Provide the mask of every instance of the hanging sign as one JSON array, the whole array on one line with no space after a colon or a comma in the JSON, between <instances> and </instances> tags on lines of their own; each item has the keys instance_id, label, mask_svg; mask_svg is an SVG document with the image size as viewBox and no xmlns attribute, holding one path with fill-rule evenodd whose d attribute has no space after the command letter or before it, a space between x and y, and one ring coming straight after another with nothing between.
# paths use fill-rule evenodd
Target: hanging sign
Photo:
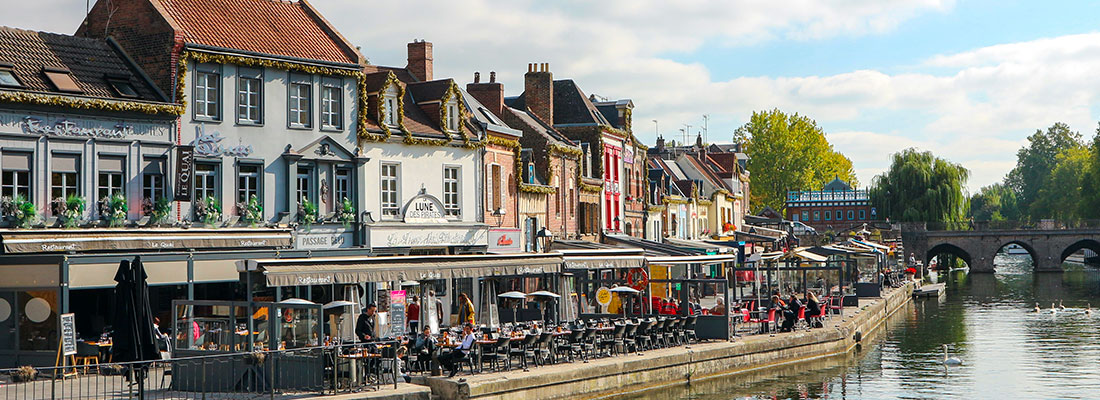
<instances>
[{"instance_id":1,"label":"hanging sign","mask_svg":"<svg viewBox=\"0 0 1100 400\"><path fill-rule=\"evenodd\" d=\"M434 196L427 194L425 190L421 189L420 193L409 201L405 206L403 212L403 221L406 223L446 223L448 222L444 213L444 209L441 202Z\"/></svg>"},{"instance_id":2,"label":"hanging sign","mask_svg":"<svg viewBox=\"0 0 1100 400\"><path fill-rule=\"evenodd\" d=\"M192 201L192 193L194 166L194 146L176 146L175 194L174 201Z\"/></svg>"}]
</instances>

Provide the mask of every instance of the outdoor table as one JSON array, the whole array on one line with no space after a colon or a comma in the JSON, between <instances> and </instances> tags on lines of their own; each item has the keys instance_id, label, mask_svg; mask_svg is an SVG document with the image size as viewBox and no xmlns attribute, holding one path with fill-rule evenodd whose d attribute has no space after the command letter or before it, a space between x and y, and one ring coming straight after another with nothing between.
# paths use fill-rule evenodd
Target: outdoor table
<instances>
[{"instance_id":1,"label":"outdoor table","mask_svg":"<svg viewBox=\"0 0 1100 400\"><path fill-rule=\"evenodd\" d=\"M760 321L760 329L759 333L763 334L768 331L768 327L769 321L767 321L769 310L765 308L761 308L755 311L750 311L750 316Z\"/></svg>"},{"instance_id":2,"label":"outdoor table","mask_svg":"<svg viewBox=\"0 0 1100 400\"><path fill-rule=\"evenodd\" d=\"M477 348L476 356L476 360L478 367L478 371L481 372L482 370L482 361L486 345L494 345L499 342L499 339L479 339L475 341L475 345ZM495 345L494 348L495 351Z\"/></svg>"},{"instance_id":3,"label":"outdoor table","mask_svg":"<svg viewBox=\"0 0 1100 400\"><path fill-rule=\"evenodd\" d=\"M359 364L368 357L362 353L353 353L351 354L341 354L337 355L338 359L343 359L348 361L349 365L349 375L352 381L351 380L350 384L358 387L361 383L361 375L358 373L359 369ZM335 382L334 383L334 387L336 387Z\"/></svg>"},{"instance_id":4,"label":"outdoor table","mask_svg":"<svg viewBox=\"0 0 1100 400\"><path fill-rule=\"evenodd\" d=\"M113 361L113 355L111 351L113 344L111 341L86 341L85 343L95 346L99 349L100 360L106 359L108 363L109 362ZM106 355L106 357L103 356Z\"/></svg>"}]
</instances>

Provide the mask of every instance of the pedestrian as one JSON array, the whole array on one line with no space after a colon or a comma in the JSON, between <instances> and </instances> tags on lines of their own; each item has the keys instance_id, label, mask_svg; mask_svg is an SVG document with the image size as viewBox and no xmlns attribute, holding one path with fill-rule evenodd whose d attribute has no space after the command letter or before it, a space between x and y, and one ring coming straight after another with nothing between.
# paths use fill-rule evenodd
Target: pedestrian
<instances>
[{"instance_id":1,"label":"pedestrian","mask_svg":"<svg viewBox=\"0 0 1100 400\"><path fill-rule=\"evenodd\" d=\"M429 290L428 294L432 301L435 307L435 319L440 325L443 317L443 306L442 301L438 298L433 290ZM430 325L430 320L428 322Z\"/></svg>"},{"instance_id":2,"label":"pedestrian","mask_svg":"<svg viewBox=\"0 0 1100 400\"><path fill-rule=\"evenodd\" d=\"M408 322L408 332L416 333L417 331L419 321L420 311L420 306L418 302L418 296L413 295L411 299L410 304L407 306L406 315Z\"/></svg>"},{"instance_id":3,"label":"pedestrian","mask_svg":"<svg viewBox=\"0 0 1100 400\"><path fill-rule=\"evenodd\" d=\"M458 299L458 323L470 324L471 325L475 323L475 311L474 306L466 293L460 293Z\"/></svg>"},{"instance_id":4,"label":"pedestrian","mask_svg":"<svg viewBox=\"0 0 1100 400\"><path fill-rule=\"evenodd\" d=\"M376 332L376 305L372 303L367 305L362 313L358 318L356 324L355 333L358 339L365 342L372 341Z\"/></svg>"}]
</instances>

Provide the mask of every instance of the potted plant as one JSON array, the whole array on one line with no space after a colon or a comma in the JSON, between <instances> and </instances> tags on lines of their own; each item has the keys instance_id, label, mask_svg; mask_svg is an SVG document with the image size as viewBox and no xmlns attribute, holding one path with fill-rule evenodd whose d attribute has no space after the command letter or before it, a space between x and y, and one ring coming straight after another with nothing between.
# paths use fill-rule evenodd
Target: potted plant
<instances>
[{"instance_id":1,"label":"potted plant","mask_svg":"<svg viewBox=\"0 0 1100 400\"><path fill-rule=\"evenodd\" d=\"M22 228L28 228L33 223L37 216L37 211L34 204L21 195L18 194L13 197L5 197L0 200L0 209L2 209L3 215L11 221L16 226Z\"/></svg>"},{"instance_id":2,"label":"potted plant","mask_svg":"<svg viewBox=\"0 0 1100 400\"><path fill-rule=\"evenodd\" d=\"M199 199L196 203L195 208L196 217L207 226L214 226L221 219L222 213L221 206L217 199L209 195L208 197Z\"/></svg>"},{"instance_id":3,"label":"potted plant","mask_svg":"<svg viewBox=\"0 0 1100 400\"><path fill-rule=\"evenodd\" d=\"M113 195L102 199L99 201L100 209L100 214L104 220L108 221L108 226L113 227L119 227L123 225L127 219L128 204L126 198L120 192Z\"/></svg>"},{"instance_id":4,"label":"potted plant","mask_svg":"<svg viewBox=\"0 0 1100 400\"><path fill-rule=\"evenodd\" d=\"M85 210L85 198L72 194L65 198L55 198L52 202L54 215L58 216L64 228L74 228L79 226L82 217Z\"/></svg>"},{"instance_id":5,"label":"potted plant","mask_svg":"<svg viewBox=\"0 0 1100 400\"><path fill-rule=\"evenodd\" d=\"M355 222L356 216L356 209L351 200L346 197L344 197L338 207L336 218L343 224L345 228L349 228L351 224Z\"/></svg>"},{"instance_id":6,"label":"potted plant","mask_svg":"<svg viewBox=\"0 0 1100 400\"><path fill-rule=\"evenodd\" d=\"M167 222L171 211L171 202L167 197L163 197L156 200L148 214L152 223L156 225L162 224Z\"/></svg>"},{"instance_id":7,"label":"potted plant","mask_svg":"<svg viewBox=\"0 0 1100 400\"><path fill-rule=\"evenodd\" d=\"M250 227L254 227L263 220L263 208L256 195L254 194L249 197L248 202L242 202L237 204L238 213L239 213L241 221L247 223Z\"/></svg>"},{"instance_id":8,"label":"potted plant","mask_svg":"<svg viewBox=\"0 0 1100 400\"><path fill-rule=\"evenodd\" d=\"M11 376L14 382L28 382L34 380L38 374L37 370L30 366L22 366L12 371Z\"/></svg>"},{"instance_id":9,"label":"potted plant","mask_svg":"<svg viewBox=\"0 0 1100 400\"><path fill-rule=\"evenodd\" d=\"M305 197L299 204L297 213L299 222L309 228L317 219L318 208L312 201Z\"/></svg>"}]
</instances>

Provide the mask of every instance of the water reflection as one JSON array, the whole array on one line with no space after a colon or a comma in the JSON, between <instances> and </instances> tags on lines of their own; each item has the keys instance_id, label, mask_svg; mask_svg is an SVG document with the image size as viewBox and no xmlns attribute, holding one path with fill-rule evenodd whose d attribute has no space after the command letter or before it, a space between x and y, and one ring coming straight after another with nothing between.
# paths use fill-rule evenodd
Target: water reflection
<instances>
[{"instance_id":1,"label":"water reflection","mask_svg":"<svg viewBox=\"0 0 1100 400\"><path fill-rule=\"evenodd\" d=\"M1094 367L1100 360L1100 314L1084 314L1084 307L1100 294L1100 273L1095 268L1066 264L1064 273L1032 273L1028 257L999 255L995 261L997 273L968 275L960 271L944 277L948 282L947 297L940 299L919 300L895 314L879 334L867 339L861 351L834 358L743 375L698 382L690 385L636 394L626 398L719 399L872 399L1071 398L1097 398L1100 391L1100 370ZM954 356L964 361L963 366L944 368L941 344L950 344ZM1051 313L1050 304L1061 300L1067 309ZM1031 312L1036 302L1042 306L1042 313Z\"/></svg>"}]
</instances>

